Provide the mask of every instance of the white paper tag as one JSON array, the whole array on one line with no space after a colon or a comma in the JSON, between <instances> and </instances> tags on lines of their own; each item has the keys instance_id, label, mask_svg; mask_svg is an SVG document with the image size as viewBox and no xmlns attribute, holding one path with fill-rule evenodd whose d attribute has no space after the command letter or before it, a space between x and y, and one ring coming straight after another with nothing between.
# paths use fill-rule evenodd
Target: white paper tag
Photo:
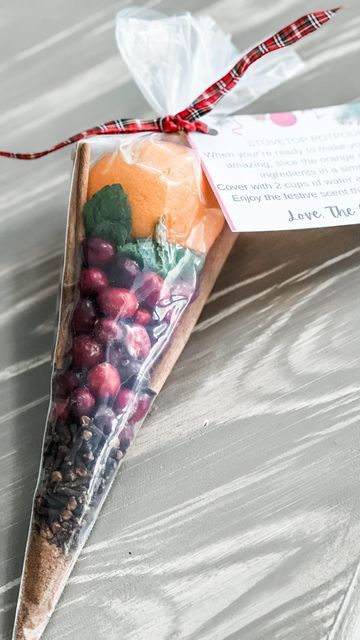
<instances>
[{"instance_id":1,"label":"white paper tag","mask_svg":"<svg viewBox=\"0 0 360 640\"><path fill-rule=\"evenodd\" d=\"M190 144L199 151L203 167L230 227L234 231L257 231L297 229L345 225L360 223L360 104L351 103L346 105L283 113L249 116L236 116L210 122L217 129L217 135L208 135L193 133L189 135Z\"/></svg>"}]
</instances>

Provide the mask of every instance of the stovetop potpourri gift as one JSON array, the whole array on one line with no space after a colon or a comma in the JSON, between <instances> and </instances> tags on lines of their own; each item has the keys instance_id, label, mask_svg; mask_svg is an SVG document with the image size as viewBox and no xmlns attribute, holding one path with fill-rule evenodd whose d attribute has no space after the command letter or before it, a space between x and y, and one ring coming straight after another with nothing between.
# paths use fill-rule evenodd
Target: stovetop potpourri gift
<instances>
[{"instance_id":1,"label":"stovetop potpourri gift","mask_svg":"<svg viewBox=\"0 0 360 640\"><path fill-rule=\"evenodd\" d=\"M190 14L169 18L136 8L118 14L117 31L118 46L134 77L153 109L165 115L149 120L115 120L76 135L44 152L29 154L0 153L11 158L35 159L77 141L69 208L58 327L51 383L51 399L46 425L39 477L35 494L13 636L14 640L37 640L41 637L74 565L86 541L123 460L151 406L183 348L237 236L229 230L197 156L186 140L186 132L196 130L209 134L209 126L198 119L214 108L223 115L244 106L293 74L299 66L299 58L286 47L326 23L334 12L320 12L301 18L241 57L227 36L220 31L209 17L194 18ZM265 54L281 49L273 58Z\"/></svg>"}]
</instances>

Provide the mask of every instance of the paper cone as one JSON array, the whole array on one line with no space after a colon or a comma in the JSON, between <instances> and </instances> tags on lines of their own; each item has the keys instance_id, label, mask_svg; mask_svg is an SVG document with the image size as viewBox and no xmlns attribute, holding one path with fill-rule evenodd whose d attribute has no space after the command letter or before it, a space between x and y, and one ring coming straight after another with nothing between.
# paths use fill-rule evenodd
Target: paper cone
<instances>
[{"instance_id":1,"label":"paper cone","mask_svg":"<svg viewBox=\"0 0 360 640\"><path fill-rule=\"evenodd\" d=\"M109 433L101 428L94 418L83 417L74 428L70 418L54 418L50 408L44 443L43 461L36 493L19 597L13 640L39 640L61 594L67 579L88 536L111 486L120 462L142 421L134 419L134 398L129 392L122 413ZM163 341L154 346L150 366L144 365L134 389L135 397L143 393L141 386L146 377L148 403L144 411L149 410L152 397L159 392L186 343L223 265L237 237L225 226L208 253L199 277L197 298L179 307L179 311ZM60 371L66 366L71 338L71 311L76 301L81 262L80 246L85 236L83 210L87 195L91 143L82 143L77 150L69 209L66 250L57 340L54 357L54 373ZM79 461L79 457L88 455L88 467Z\"/></svg>"}]
</instances>

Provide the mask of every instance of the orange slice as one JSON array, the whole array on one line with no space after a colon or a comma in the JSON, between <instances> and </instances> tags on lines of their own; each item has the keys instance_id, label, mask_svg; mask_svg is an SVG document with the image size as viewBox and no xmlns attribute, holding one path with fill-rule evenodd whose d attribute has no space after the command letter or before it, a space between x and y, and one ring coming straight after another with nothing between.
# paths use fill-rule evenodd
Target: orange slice
<instances>
[{"instance_id":1,"label":"orange slice","mask_svg":"<svg viewBox=\"0 0 360 640\"><path fill-rule=\"evenodd\" d=\"M160 135L152 135L122 144L120 149L102 156L90 169L88 188L88 199L104 186L117 183L121 184L128 196L132 213L132 232L135 237L151 237L154 232L154 227L161 217L165 221L167 232L167 240L190 248L203 254L208 251L223 227L224 219L217 202L192 150L178 138L174 142L166 140Z\"/></svg>"}]
</instances>

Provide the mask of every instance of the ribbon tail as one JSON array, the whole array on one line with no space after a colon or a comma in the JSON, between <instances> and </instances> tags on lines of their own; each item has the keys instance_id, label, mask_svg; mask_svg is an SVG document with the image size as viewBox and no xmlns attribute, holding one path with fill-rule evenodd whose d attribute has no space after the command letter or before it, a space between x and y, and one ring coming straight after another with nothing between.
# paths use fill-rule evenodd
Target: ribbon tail
<instances>
[{"instance_id":1,"label":"ribbon tail","mask_svg":"<svg viewBox=\"0 0 360 640\"><path fill-rule=\"evenodd\" d=\"M314 12L303 16L279 31L269 38L265 40L252 49L239 60L224 76L214 83L192 102L190 106L178 113L177 116L189 121L194 121L210 112L215 106L239 81L251 65L264 56L274 51L292 45L306 36L316 31L329 21L343 7L337 7L331 10Z\"/></svg>"},{"instance_id":2,"label":"ribbon tail","mask_svg":"<svg viewBox=\"0 0 360 640\"><path fill-rule=\"evenodd\" d=\"M185 109L174 116L147 120L135 119L126 119L112 120L74 135L48 149L32 153L18 153L0 150L0 157L23 160L29 160L38 159L75 143L85 138L100 135L126 134L155 131L167 131L174 132L182 130L192 130L196 121L195 129L204 133L209 132L206 124L199 122L199 118L209 112L237 83L251 65L265 55L271 52L293 44L307 35L317 30L334 16L342 7L326 11L320 11L304 15L255 47L239 60L227 74L213 84Z\"/></svg>"},{"instance_id":3,"label":"ribbon tail","mask_svg":"<svg viewBox=\"0 0 360 640\"><path fill-rule=\"evenodd\" d=\"M22 153L0 150L0 157L22 160L32 160L41 158L75 143L83 139L100 135L114 135L131 133L135 133L141 131L159 131L158 119L148 120L126 119L120 120L112 120L105 123L76 134L60 142L48 149L36 152L28 153Z\"/></svg>"}]
</instances>

